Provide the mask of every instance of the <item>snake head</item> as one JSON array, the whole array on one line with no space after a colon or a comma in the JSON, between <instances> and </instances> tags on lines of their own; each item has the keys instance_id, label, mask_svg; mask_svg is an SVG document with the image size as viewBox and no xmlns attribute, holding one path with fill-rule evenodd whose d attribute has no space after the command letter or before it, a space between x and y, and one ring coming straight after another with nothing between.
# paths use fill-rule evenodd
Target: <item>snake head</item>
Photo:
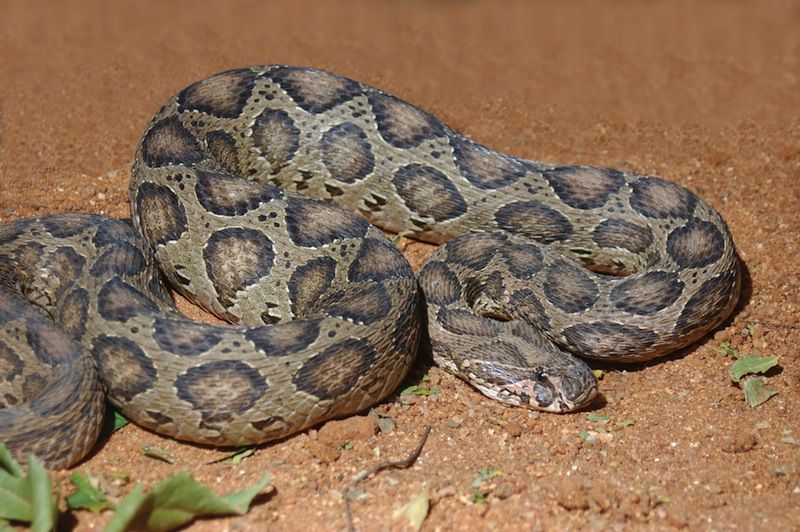
<instances>
[{"instance_id":1,"label":"snake head","mask_svg":"<svg viewBox=\"0 0 800 532\"><path fill-rule=\"evenodd\" d=\"M597 393L597 381L591 369L582 361L576 359L567 365L560 365L550 368L536 368L532 377L510 382L505 385L506 390L512 395L520 398L520 406L525 406L533 409L551 412L562 413L575 411L585 406L591 402Z\"/></svg>"}]
</instances>

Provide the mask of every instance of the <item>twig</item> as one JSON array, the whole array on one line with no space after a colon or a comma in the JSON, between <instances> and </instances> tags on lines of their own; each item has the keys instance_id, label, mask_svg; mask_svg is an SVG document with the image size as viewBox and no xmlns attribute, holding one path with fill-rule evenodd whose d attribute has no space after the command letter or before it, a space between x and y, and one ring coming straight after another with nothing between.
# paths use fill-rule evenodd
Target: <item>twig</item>
<instances>
[{"instance_id":1,"label":"twig","mask_svg":"<svg viewBox=\"0 0 800 532\"><path fill-rule=\"evenodd\" d=\"M352 521L352 517L349 502L354 492L353 490L358 483L365 479L386 469L405 469L413 465L421 453L431 430L431 426L427 425L417 446L409 455L402 459L379 464L367 470L361 471L352 478L350 488L344 493L344 508L347 527L348 532L354 532L355 530Z\"/></svg>"}]
</instances>

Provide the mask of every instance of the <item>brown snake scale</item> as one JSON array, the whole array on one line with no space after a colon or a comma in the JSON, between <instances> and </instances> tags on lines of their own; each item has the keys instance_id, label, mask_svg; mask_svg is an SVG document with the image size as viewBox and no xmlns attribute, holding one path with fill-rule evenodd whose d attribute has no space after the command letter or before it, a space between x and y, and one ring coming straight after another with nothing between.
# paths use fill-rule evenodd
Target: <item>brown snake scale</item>
<instances>
[{"instance_id":1,"label":"brown snake scale","mask_svg":"<svg viewBox=\"0 0 800 532\"><path fill-rule=\"evenodd\" d=\"M390 394L404 377L417 352L425 312L434 360L498 401L552 411L570 411L586 405L597 391L590 367L571 354L626 362L656 357L696 341L727 317L739 297L740 269L730 233L716 211L688 190L660 179L608 169L547 164L519 159L482 147L421 110L379 90L315 69L262 65L221 73L194 84L174 95L152 119L135 154L130 191L133 224L90 214L57 215L0 223L0 437L18 457L33 451L51 467L66 467L81 459L95 442L103 415L104 395L134 422L174 438L222 446L255 444L287 436L319 422L361 411ZM401 253L372 225L441 245L421 270L418 283ZM176 309L161 276L176 290L234 325L224 326L188 322Z\"/></svg>"}]
</instances>

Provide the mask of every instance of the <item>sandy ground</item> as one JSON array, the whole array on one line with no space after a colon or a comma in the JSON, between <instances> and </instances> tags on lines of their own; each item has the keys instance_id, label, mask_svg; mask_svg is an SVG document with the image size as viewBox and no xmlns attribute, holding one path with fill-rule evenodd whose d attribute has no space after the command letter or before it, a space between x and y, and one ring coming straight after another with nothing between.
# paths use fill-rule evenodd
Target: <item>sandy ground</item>
<instances>
[{"instance_id":1,"label":"sandy ground","mask_svg":"<svg viewBox=\"0 0 800 532\"><path fill-rule=\"evenodd\" d=\"M74 210L126 216L128 165L146 120L172 92L218 70L259 63L287 63L320 67L381 87L438 115L454 127L495 148L532 159L611 166L664 176L703 195L726 218L748 271L747 290L733 318L714 334L687 351L647 365L603 368L602 394L592 413L613 418L603 426L583 413L559 416L502 407L421 359L406 382L439 390L427 397L393 395L374 410L394 420L394 431L376 432L372 419L355 416L262 448L240 464L209 463L225 455L221 452L174 442L129 425L98 445L96 454L80 466L107 480L119 469L148 487L179 470L188 470L221 493L241 488L270 472L272 487L246 516L197 522L190 530L341 529L345 526L342 498L354 474L385 460L402 457L414 448L426 424L433 428L419 459L410 469L385 472L362 482L352 506L354 526L361 530L405 529L391 514L427 485L432 500L425 530L506 528L511 529L662 528L784 530L800 528L800 356L800 285L797 261L800 244L800 3L770 1L646 2L401 1L285 2L132 2L36 2L0 0L0 220ZM766 384L778 394L757 409L748 407L727 376L732 360L714 351L725 340L744 353L776 354L781 368L769 374ZM62 526L85 530L100 527L110 516L82 512L64 516ZM175 464L157 462L140 454L144 444L174 452ZM476 483L485 468L503 473ZM413 244L408 253L414 258L422 252Z\"/></svg>"}]
</instances>

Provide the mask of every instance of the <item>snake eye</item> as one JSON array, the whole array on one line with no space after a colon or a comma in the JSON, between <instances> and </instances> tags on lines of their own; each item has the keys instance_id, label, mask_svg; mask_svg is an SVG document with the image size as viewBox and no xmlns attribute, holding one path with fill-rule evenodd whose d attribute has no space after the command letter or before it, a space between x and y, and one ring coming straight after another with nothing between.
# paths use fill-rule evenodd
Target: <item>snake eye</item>
<instances>
[{"instance_id":1,"label":"snake eye","mask_svg":"<svg viewBox=\"0 0 800 532\"><path fill-rule=\"evenodd\" d=\"M541 383L547 382L548 378L548 377L546 372L542 370L538 371L535 376L537 381Z\"/></svg>"}]
</instances>

